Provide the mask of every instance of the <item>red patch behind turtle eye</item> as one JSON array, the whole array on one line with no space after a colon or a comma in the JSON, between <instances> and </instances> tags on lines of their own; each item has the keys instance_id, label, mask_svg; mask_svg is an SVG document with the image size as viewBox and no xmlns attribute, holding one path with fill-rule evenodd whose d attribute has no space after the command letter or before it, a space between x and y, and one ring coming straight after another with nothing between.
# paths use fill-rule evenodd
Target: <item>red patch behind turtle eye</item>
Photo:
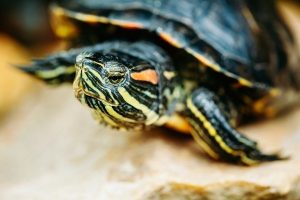
<instances>
[{"instance_id":1,"label":"red patch behind turtle eye","mask_svg":"<svg viewBox=\"0 0 300 200\"><path fill-rule=\"evenodd\" d=\"M144 81L149 82L153 84L157 84L159 80L157 79L159 79L157 74L155 70L149 69L147 69L139 72L135 72L131 74L131 78L138 81Z\"/></svg>"}]
</instances>

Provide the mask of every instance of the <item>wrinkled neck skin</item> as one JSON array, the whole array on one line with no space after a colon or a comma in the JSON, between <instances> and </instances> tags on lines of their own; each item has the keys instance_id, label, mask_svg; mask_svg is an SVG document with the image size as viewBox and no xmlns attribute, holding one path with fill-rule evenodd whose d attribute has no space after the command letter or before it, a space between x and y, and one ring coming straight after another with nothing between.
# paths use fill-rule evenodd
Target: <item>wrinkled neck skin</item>
<instances>
[{"instance_id":1,"label":"wrinkled neck skin","mask_svg":"<svg viewBox=\"0 0 300 200\"><path fill-rule=\"evenodd\" d=\"M96 47L87 48L87 51L79 54L76 60L76 77L73 86L76 98L83 104L91 109L95 117L99 122L114 128L123 129L142 129L150 126L161 125L165 123L172 114L180 109L178 106L184 98L183 90L180 84L180 80L174 68L170 58L164 50L157 46L151 43L143 41L133 43L119 42L110 42L112 48L108 49L98 49Z\"/></svg>"}]
</instances>

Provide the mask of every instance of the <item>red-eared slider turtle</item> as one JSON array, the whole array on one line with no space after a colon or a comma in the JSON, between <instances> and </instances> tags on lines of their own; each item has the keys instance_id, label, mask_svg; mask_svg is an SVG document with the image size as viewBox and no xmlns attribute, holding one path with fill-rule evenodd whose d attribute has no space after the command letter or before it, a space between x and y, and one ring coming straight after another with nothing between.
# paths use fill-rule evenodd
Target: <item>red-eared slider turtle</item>
<instances>
[{"instance_id":1,"label":"red-eared slider turtle","mask_svg":"<svg viewBox=\"0 0 300 200\"><path fill-rule=\"evenodd\" d=\"M59 84L72 81L76 98L83 104L90 108L97 120L114 128L139 129L154 126L166 125L181 131L191 133L197 142L211 158L249 165L265 161L272 161L282 159L278 154L265 154L260 150L255 142L242 135L236 130L236 126L247 120L256 116L273 115L296 100L291 94L297 94L300 85L299 70L296 66L298 58L293 42L293 38L277 12L275 1L247 0L187 0L183 1L165 0L62 0L56 2L52 7L54 30L59 36L69 40L76 48L34 61L31 66L23 70L51 84Z\"/></svg>"}]
</instances>

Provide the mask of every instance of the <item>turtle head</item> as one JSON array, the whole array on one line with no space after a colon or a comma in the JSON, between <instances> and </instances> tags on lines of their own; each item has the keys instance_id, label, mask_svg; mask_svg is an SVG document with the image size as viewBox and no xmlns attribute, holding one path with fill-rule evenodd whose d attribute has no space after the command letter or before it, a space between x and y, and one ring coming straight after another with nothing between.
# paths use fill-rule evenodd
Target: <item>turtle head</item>
<instances>
[{"instance_id":1,"label":"turtle head","mask_svg":"<svg viewBox=\"0 0 300 200\"><path fill-rule=\"evenodd\" d=\"M155 123L160 117L159 111L161 106L161 87L159 83L160 72L152 65L148 62L124 53L116 52L105 53L97 52L85 52L78 55L76 59L76 77L73 84L76 98L83 104L92 109L97 119L102 122L116 128L140 128Z\"/></svg>"}]
</instances>

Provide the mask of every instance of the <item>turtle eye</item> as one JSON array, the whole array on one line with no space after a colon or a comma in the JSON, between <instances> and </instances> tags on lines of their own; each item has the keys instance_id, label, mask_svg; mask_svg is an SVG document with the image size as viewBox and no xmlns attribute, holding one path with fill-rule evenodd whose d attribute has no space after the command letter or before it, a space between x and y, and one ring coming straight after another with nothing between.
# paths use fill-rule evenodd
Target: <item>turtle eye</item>
<instances>
[{"instance_id":1,"label":"turtle eye","mask_svg":"<svg viewBox=\"0 0 300 200\"><path fill-rule=\"evenodd\" d=\"M120 63L118 62L112 61L105 63L105 67L107 71L107 78L110 84L114 84L113 85L121 83L125 78L126 76L126 67Z\"/></svg>"},{"instance_id":2,"label":"turtle eye","mask_svg":"<svg viewBox=\"0 0 300 200\"><path fill-rule=\"evenodd\" d=\"M123 73L117 72L119 73L111 73L108 77L109 82L112 84L117 84L121 83L124 79L125 78L125 74Z\"/></svg>"}]
</instances>

